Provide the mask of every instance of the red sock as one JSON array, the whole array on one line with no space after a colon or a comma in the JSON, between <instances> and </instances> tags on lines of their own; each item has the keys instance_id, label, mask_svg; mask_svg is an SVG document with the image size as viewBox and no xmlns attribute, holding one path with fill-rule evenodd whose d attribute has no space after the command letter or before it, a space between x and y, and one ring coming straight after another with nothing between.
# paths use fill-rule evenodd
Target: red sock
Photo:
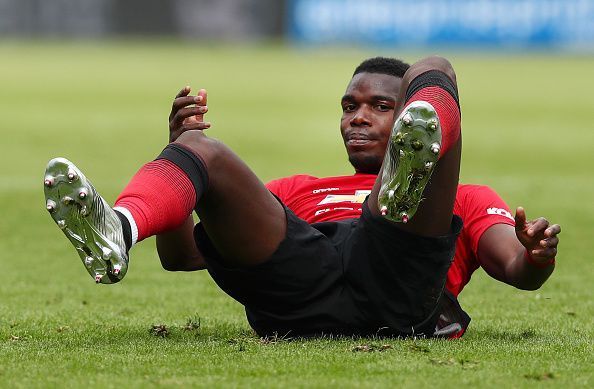
<instances>
[{"instance_id":1,"label":"red sock","mask_svg":"<svg viewBox=\"0 0 594 389\"><path fill-rule=\"evenodd\" d=\"M150 236L166 232L177 227L183 223L191 213L196 203L196 194L192 182L185 172L171 161L164 159L158 159L143 166L134 176L115 202L115 206L127 209L133 217L138 229L138 241Z\"/></svg>"},{"instance_id":2,"label":"red sock","mask_svg":"<svg viewBox=\"0 0 594 389\"><path fill-rule=\"evenodd\" d=\"M407 101L405 106L414 101L422 100L428 102L435 108L441 125L442 137L442 142L440 156L442 156L457 142L461 132L461 117L460 110L457 103L450 93L440 87L434 86L429 86L421 89L414 93Z\"/></svg>"}]
</instances>

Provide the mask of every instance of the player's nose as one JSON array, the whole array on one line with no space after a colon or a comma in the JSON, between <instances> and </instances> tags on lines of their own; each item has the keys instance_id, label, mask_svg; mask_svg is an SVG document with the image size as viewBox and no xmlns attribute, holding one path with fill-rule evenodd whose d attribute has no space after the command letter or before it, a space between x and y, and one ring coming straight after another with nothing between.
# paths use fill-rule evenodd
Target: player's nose
<instances>
[{"instance_id":1,"label":"player's nose","mask_svg":"<svg viewBox=\"0 0 594 389\"><path fill-rule=\"evenodd\" d=\"M363 109L360 109L356 111L352 117L350 122L352 127L353 126L369 126L371 125L371 121L368 114L367 110Z\"/></svg>"}]
</instances>

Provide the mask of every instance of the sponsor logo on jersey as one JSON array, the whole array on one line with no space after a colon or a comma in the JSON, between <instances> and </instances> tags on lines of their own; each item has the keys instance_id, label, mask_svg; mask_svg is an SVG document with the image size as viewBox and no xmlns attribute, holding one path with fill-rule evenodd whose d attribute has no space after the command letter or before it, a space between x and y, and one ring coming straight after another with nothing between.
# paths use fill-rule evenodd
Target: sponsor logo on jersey
<instances>
[{"instance_id":1,"label":"sponsor logo on jersey","mask_svg":"<svg viewBox=\"0 0 594 389\"><path fill-rule=\"evenodd\" d=\"M319 203L317 205L333 204L342 202L362 204L367 196L372 191L368 190L357 190L354 195L328 195Z\"/></svg>"},{"instance_id":2,"label":"sponsor logo on jersey","mask_svg":"<svg viewBox=\"0 0 594 389\"><path fill-rule=\"evenodd\" d=\"M311 192L314 194L322 193L331 191L335 191L340 190L340 188L334 187L330 188L327 188L315 189Z\"/></svg>"},{"instance_id":3,"label":"sponsor logo on jersey","mask_svg":"<svg viewBox=\"0 0 594 389\"><path fill-rule=\"evenodd\" d=\"M315 212L315 216L322 215L320 214L326 213L332 211L357 211L361 212L361 208L357 208L357 209L350 207L337 207L335 208L329 208L321 209Z\"/></svg>"},{"instance_id":4,"label":"sponsor logo on jersey","mask_svg":"<svg viewBox=\"0 0 594 389\"><path fill-rule=\"evenodd\" d=\"M513 221L515 221L514 217L511 214L511 213L504 209L493 207L491 208L487 208L486 212L490 215L498 215L506 217L512 220Z\"/></svg>"}]
</instances>

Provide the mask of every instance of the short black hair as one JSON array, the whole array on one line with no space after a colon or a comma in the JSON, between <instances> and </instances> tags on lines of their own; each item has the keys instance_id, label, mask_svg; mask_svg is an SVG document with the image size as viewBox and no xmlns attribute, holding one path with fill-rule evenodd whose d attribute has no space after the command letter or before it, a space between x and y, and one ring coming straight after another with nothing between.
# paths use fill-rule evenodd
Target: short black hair
<instances>
[{"instance_id":1,"label":"short black hair","mask_svg":"<svg viewBox=\"0 0 594 389\"><path fill-rule=\"evenodd\" d=\"M354 71L353 76L360 73L376 73L390 75L399 78L403 78L410 65L398 59L385 57L375 57L373 58L369 58L363 61Z\"/></svg>"}]
</instances>

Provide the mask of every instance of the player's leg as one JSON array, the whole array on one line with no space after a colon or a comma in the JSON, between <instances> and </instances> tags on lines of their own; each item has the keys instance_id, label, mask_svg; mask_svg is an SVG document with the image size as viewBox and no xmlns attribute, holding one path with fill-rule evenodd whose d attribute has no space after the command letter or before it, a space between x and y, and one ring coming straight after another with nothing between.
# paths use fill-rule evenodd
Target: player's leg
<instances>
[{"instance_id":1,"label":"player's leg","mask_svg":"<svg viewBox=\"0 0 594 389\"><path fill-rule=\"evenodd\" d=\"M167 231L176 227L191 213L194 207L196 195L191 180L183 171L170 161L164 160L156 160L143 166L128 185L112 209L82 172L71 162L63 158L55 158L50 161L46 169L44 187L47 209L56 223L74 246L89 274L99 283L109 284L120 281L126 274L128 267L128 251L134 243L154 234Z\"/></svg>"},{"instance_id":2,"label":"player's leg","mask_svg":"<svg viewBox=\"0 0 594 389\"><path fill-rule=\"evenodd\" d=\"M405 222L398 226L407 231L426 236L438 236L447 234L451 228L453 206L458 183L461 149L460 124L460 115L455 73L449 62L441 57L431 57L420 61L411 66L404 76L398 102L402 109L395 123L380 173L369 198L370 211L374 214L382 214L391 220Z\"/></svg>"},{"instance_id":3,"label":"player's leg","mask_svg":"<svg viewBox=\"0 0 594 389\"><path fill-rule=\"evenodd\" d=\"M110 283L119 281L125 274L127 267L127 249L134 243L147 237L168 231L181 225L195 208L212 242L228 266L250 266L259 264L267 260L285 237L286 217L284 208L240 159L223 144L207 137L200 131L188 131L167 147L159 157L141 168L116 201L115 210L109 207L82 173L70 161L59 159L51 160L46 171L45 188L48 211L76 248L88 271L97 282Z\"/></svg>"},{"instance_id":4,"label":"player's leg","mask_svg":"<svg viewBox=\"0 0 594 389\"><path fill-rule=\"evenodd\" d=\"M350 256L346 272L354 295L359 297L361 310L370 323L386 328L386 332L404 335L431 335L435 330L446 277L454 252L456 239L461 227L460 219L451 215L458 183L460 155L460 117L454 73L448 61L442 58L432 57L414 64L405 75L398 100L401 110L391 134L382 168L367 202L363 206L363 212L352 238Z\"/></svg>"},{"instance_id":5,"label":"player's leg","mask_svg":"<svg viewBox=\"0 0 594 389\"><path fill-rule=\"evenodd\" d=\"M264 262L272 255L286 235L287 222L284 208L243 161L224 144L208 137L201 131L187 131L174 142L184 147L202 160L208 172L208 189L197 202L196 211L209 238L223 260L230 266L253 266Z\"/></svg>"}]
</instances>

